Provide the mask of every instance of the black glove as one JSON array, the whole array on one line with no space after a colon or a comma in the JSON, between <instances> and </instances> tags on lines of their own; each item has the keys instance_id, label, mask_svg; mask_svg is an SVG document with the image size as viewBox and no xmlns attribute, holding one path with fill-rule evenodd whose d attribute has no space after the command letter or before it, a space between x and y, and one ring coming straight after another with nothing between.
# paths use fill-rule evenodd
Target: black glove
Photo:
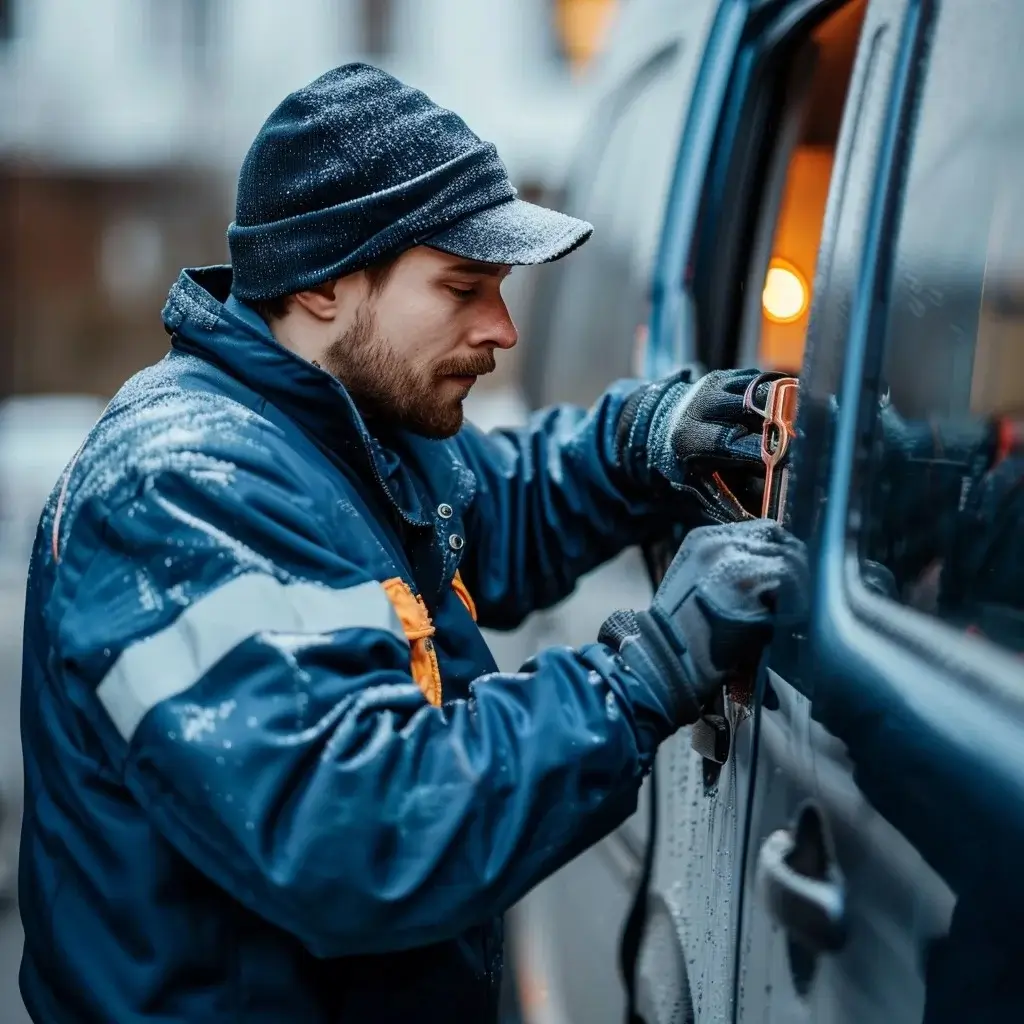
<instances>
[{"instance_id":1,"label":"black glove","mask_svg":"<svg viewBox=\"0 0 1024 1024\"><path fill-rule=\"evenodd\" d=\"M695 723L708 699L734 673L754 670L783 608L787 618L796 621L804 614L808 584L808 569L804 545L774 521L758 520L691 530L657 591L649 611L615 613L603 624L598 640L617 650L624 664L663 699L678 726Z\"/></svg>"},{"instance_id":2,"label":"black glove","mask_svg":"<svg viewBox=\"0 0 1024 1024\"><path fill-rule=\"evenodd\" d=\"M763 476L761 449L763 419L750 407L764 408L770 381L786 375L748 369L713 371L691 383L688 370L640 388L625 403L616 428L616 442L620 463L633 481L652 488L663 480L677 489L693 482L695 477L719 469L744 469Z\"/></svg>"}]
</instances>

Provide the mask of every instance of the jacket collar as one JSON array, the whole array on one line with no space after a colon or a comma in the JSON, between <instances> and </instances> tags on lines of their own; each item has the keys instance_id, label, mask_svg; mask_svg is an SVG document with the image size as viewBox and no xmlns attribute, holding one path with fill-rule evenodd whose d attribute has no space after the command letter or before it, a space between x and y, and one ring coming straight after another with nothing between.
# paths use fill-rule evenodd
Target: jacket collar
<instances>
[{"instance_id":1,"label":"jacket collar","mask_svg":"<svg viewBox=\"0 0 1024 1024\"><path fill-rule=\"evenodd\" d=\"M161 317L175 348L197 355L223 369L283 412L342 460L369 472L404 518L412 524L426 526L433 522L437 503L450 503L461 516L473 496L470 475L451 444L416 437L399 430L386 446L372 434L348 392L337 379L279 344L259 314L230 295L232 273L230 265L183 270L170 292ZM405 458L415 463L415 471L403 464Z\"/></svg>"}]
</instances>

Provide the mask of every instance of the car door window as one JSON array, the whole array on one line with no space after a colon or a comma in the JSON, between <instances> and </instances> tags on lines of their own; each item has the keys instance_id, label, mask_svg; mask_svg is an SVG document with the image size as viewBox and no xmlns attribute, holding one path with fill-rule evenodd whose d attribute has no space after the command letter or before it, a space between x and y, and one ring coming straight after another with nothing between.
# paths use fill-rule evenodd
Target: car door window
<instances>
[{"instance_id":1,"label":"car door window","mask_svg":"<svg viewBox=\"0 0 1024 1024\"><path fill-rule=\"evenodd\" d=\"M771 160L766 198L754 236L736 362L797 374L803 359L817 259L840 127L866 8L865 0L849 0L816 26L793 59Z\"/></svg>"},{"instance_id":2,"label":"car door window","mask_svg":"<svg viewBox=\"0 0 1024 1024\"><path fill-rule=\"evenodd\" d=\"M734 67L726 111L720 121L715 156L702 193L699 231L685 274L691 282L699 331L696 355L711 368L755 365L796 375L801 365L813 296L812 287L842 118L867 5L866 0L847 0L839 3L808 4L798 12L783 2L762 5L763 17L771 10L779 19L774 25L769 21L746 43L743 59Z\"/></svg>"},{"instance_id":3,"label":"car door window","mask_svg":"<svg viewBox=\"0 0 1024 1024\"><path fill-rule=\"evenodd\" d=\"M862 486L860 555L866 580L889 596L1018 652L1024 651L1024 451L1019 440L1024 417L1024 184L1024 70L1009 34L1000 34L998 18L984 19L985 39L969 51L954 33L938 33L920 100L891 258L878 413Z\"/></svg>"},{"instance_id":4,"label":"car door window","mask_svg":"<svg viewBox=\"0 0 1024 1024\"><path fill-rule=\"evenodd\" d=\"M541 400L567 400L586 405L593 401L612 379L632 373L631 339L647 316L649 279L685 107L679 93L678 69L680 50L672 45L657 55L615 112L615 119L602 152L588 157L597 163L581 209L596 228L592 240L557 269L557 294L545 332L551 343L544 369L549 385Z\"/></svg>"}]
</instances>

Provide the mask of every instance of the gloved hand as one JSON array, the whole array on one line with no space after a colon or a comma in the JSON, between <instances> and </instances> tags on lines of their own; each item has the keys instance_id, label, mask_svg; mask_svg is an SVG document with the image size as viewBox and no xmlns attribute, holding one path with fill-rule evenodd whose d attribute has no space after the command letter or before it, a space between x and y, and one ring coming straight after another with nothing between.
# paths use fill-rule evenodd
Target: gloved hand
<instances>
[{"instance_id":1,"label":"gloved hand","mask_svg":"<svg viewBox=\"0 0 1024 1024\"><path fill-rule=\"evenodd\" d=\"M804 545L774 521L754 520L694 529L687 536L656 593L649 611L613 613L600 629L599 640L617 651L624 663L661 697L678 727L694 723L712 694L734 673L754 670L783 608L787 618L796 621L805 613L809 572Z\"/></svg>"},{"instance_id":2,"label":"gloved hand","mask_svg":"<svg viewBox=\"0 0 1024 1024\"><path fill-rule=\"evenodd\" d=\"M625 403L616 428L616 443L620 463L632 479L643 486L654 487L662 480L677 488L693 482L697 465L705 475L717 468L741 468L763 474L761 447L763 419L743 402L747 391L753 385L752 402L759 410L765 407L770 382L786 374L746 369L713 371L691 383L688 370L639 388Z\"/></svg>"}]
</instances>

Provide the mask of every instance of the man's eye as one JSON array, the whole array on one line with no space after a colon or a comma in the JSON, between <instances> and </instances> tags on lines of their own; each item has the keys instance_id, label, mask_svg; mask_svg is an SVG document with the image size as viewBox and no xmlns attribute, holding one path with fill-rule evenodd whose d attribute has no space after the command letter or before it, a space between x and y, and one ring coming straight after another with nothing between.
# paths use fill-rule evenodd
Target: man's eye
<instances>
[{"instance_id":1,"label":"man's eye","mask_svg":"<svg viewBox=\"0 0 1024 1024\"><path fill-rule=\"evenodd\" d=\"M473 296L476 291L472 288L465 289L450 285L446 287L454 296L460 299L467 299Z\"/></svg>"}]
</instances>

